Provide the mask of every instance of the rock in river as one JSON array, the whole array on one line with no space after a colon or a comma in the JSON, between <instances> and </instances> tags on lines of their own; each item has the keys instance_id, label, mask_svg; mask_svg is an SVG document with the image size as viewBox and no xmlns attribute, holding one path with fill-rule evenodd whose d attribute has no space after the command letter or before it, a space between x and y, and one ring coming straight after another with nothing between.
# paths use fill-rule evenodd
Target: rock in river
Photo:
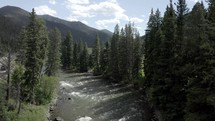
<instances>
[{"instance_id":1,"label":"rock in river","mask_svg":"<svg viewBox=\"0 0 215 121\"><path fill-rule=\"evenodd\" d=\"M85 117L82 117L74 121L92 121L92 118L87 116L83 116Z\"/></svg>"}]
</instances>

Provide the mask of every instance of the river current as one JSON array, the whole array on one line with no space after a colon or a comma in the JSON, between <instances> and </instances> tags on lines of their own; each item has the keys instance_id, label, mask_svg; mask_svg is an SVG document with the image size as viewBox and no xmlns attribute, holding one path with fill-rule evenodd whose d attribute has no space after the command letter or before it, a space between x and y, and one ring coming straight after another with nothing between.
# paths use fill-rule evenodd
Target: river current
<instances>
[{"instance_id":1,"label":"river current","mask_svg":"<svg viewBox=\"0 0 215 121\"><path fill-rule=\"evenodd\" d=\"M66 121L143 121L147 121L146 116L148 115L146 110L143 108L147 107L145 101L144 103L144 98L143 94L139 91L133 89L131 85L118 84L105 80L98 76L94 76L90 73L62 73L60 77L60 88L58 94L56 105L51 115L52 119L59 117Z\"/></svg>"}]
</instances>

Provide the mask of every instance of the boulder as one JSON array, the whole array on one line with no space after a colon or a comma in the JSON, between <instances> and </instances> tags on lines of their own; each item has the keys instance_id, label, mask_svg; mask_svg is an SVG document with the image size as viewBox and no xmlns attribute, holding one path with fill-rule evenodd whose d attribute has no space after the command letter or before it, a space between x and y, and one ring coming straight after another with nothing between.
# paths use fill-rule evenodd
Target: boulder
<instances>
[{"instance_id":1,"label":"boulder","mask_svg":"<svg viewBox=\"0 0 215 121\"><path fill-rule=\"evenodd\" d=\"M83 116L85 117L82 117L78 119L74 120L77 121L92 121L92 118L87 116Z\"/></svg>"},{"instance_id":2,"label":"boulder","mask_svg":"<svg viewBox=\"0 0 215 121\"><path fill-rule=\"evenodd\" d=\"M56 121L64 121L61 117L57 117L53 120Z\"/></svg>"}]
</instances>

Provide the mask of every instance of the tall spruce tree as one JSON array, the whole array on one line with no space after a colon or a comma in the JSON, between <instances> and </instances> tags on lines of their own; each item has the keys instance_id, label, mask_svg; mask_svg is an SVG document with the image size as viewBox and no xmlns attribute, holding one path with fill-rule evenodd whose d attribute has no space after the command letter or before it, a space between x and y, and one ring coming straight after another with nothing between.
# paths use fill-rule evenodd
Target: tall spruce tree
<instances>
[{"instance_id":1,"label":"tall spruce tree","mask_svg":"<svg viewBox=\"0 0 215 121\"><path fill-rule=\"evenodd\" d=\"M123 28L122 28L120 33L119 48L119 56L118 54L119 58L119 74L120 72L119 76L118 74L119 80L116 81L119 81L126 80L127 76L126 78L127 70L126 71L127 67L126 68L127 63L126 59L127 59L126 42L125 32Z\"/></svg>"},{"instance_id":2,"label":"tall spruce tree","mask_svg":"<svg viewBox=\"0 0 215 121\"><path fill-rule=\"evenodd\" d=\"M155 13L152 8L148 23L147 32L146 30L145 47L145 51L144 55L145 57L144 64L145 80L145 84L146 88L151 89L149 90L153 89L151 88L154 82L156 83L157 79L156 75L160 73L156 72L158 67L157 60L160 52L159 48L160 50L159 46L161 42L161 37L162 33L161 28L161 19L160 12L158 9Z\"/></svg>"},{"instance_id":3,"label":"tall spruce tree","mask_svg":"<svg viewBox=\"0 0 215 121\"><path fill-rule=\"evenodd\" d=\"M108 71L110 70L109 68L110 64L109 61L110 63L110 57L109 59L110 51L110 47L109 42L106 42L104 47L102 48L100 56L100 62L102 74L104 77L110 76Z\"/></svg>"},{"instance_id":4,"label":"tall spruce tree","mask_svg":"<svg viewBox=\"0 0 215 121\"><path fill-rule=\"evenodd\" d=\"M27 41L27 35L26 28L22 28L22 29L19 36L18 47L17 57L17 61L21 64L24 65L26 58L25 54L26 55Z\"/></svg>"},{"instance_id":5,"label":"tall spruce tree","mask_svg":"<svg viewBox=\"0 0 215 121\"><path fill-rule=\"evenodd\" d=\"M173 14L173 15L170 16L169 20L165 20L169 25L172 29L168 28L164 28L168 25L164 23L163 31L164 29L165 39L166 39L162 45L163 46L167 49L173 49L171 50L166 50L167 54L169 53L170 58L167 61L171 62L171 65L164 65L166 64L165 60L163 60L165 56L162 57L164 67L163 69L167 68L166 75L167 77L163 82L165 85L163 89L164 93L167 93L163 98L164 100L163 104L164 114L164 120L175 120L175 119L179 120L183 120L185 103L186 103L186 97L185 90L186 80L184 77L184 75L182 67L183 67L185 63L184 56L185 51L184 53L185 44L184 46L185 39L184 41L185 23L185 16L188 12L188 11L185 0L178 0L177 4L177 8L176 15L177 13L176 19L176 35L174 38L174 16L172 5L171 3L169 9L171 9L169 14ZM168 94L167 89L168 91L169 89L171 93ZM169 29L173 31L171 31L167 30ZM167 103L170 102L172 103Z\"/></svg>"},{"instance_id":6,"label":"tall spruce tree","mask_svg":"<svg viewBox=\"0 0 215 121\"><path fill-rule=\"evenodd\" d=\"M48 49L48 59L46 63L46 74L49 76L56 76L56 75L58 72L58 70L60 66L60 58L61 54L60 56L61 35L60 31L56 28L55 29L51 31L50 35L50 39Z\"/></svg>"},{"instance_id":7,"label":"tall spruce tree","mask_svg":"<svg viewBox=\"0 0 215 121\"><path fill-rule=\"evenodd\" d=\"M144 61L144 69L145 77L145 81L144 83L145 87L149 89L150 88L152 83L153 69L152 70L153 66L153 62L154 62L152 55L153 51L153 45L155 32L157 31L155 15L153 9L152 9L150 14L147 28L146 33L145 42Z\"/></svg>"},{"instance_id":8,"label":"tall spruce tree","mask_svg":"<svg viewBox=\"0 0 215 121\"><path fill-rule=\"evenodd\" d=\"M170 0L170 4L171 5L167 6L166 11L164 14L163 22L162 26L162 30L164 37L161 42L159 48L160 48L159 65L159 83L158 81L159 87L158 85L157 91L159 94L157 96L160 103L158 106L161 111L162 111L163 119L164 120L172 120L174 119L172 114L174 114L175 113L173 109L174 108L174 104L172 104L172 97L174 97L174 94L172 94L170 90L174 84L174 76L172 72L173 72L174 57L175 41L175 34L176 18L173 6L172 1Z\"/></svg>"},{"instance_id":9,"label":"tall spruce tree","mask_svg":"<svg viewBox=\"0 0 215 121\"><path fill-rule=\"evenodd\" d=\"M72 67L72 57L73 53L72 55L73 51L73 39L71 33L68 33L65 39L62 43L62 47L61 49L62 53L61 57L62 67L64 69L71 69Z\"/></svg>"},{"instance_id":10,"label":"tall spruce tree","mask_svg":"<svg viewBox=\"0 0 215 121\"><path fill-rule=\"evenodd\" d=\"M141 75L142 65L142 60L141 45L141 40L140 36L138 32L135 32L135 38L133 54L133 61L132 74L134 79L139 79Z\"/></svg>"},{"instance_id":11,"label":"tall spruce tree","mask_svg":"<svg viewBox=\"0 0 215 121\"><path fill-rule=\"evenodd\" d=\"M133 36L134 36L133 30L134 26L130 23L126 25L125 28L125 33L126 47L125 45L126 49L126 54L127 52L126 60L125 60L127 64L126 65L126 70L125 77L127 78L124 80L129 82L133 81L132 69L133 65L133 52L134 40Z\"/></svg>"},{"instance_id":12,"label":"tall spruce tree","mask_svg":"<svg viewBox=\"0 0 215 121\"><path fill-rule=\"evenodd\" d=\"M209 75L211 74L209 70L210 66L211 65L208 65L207 61L210 57L208 55L209 52L211 47L208 42L208 37L206 33L207 33L208 23L205 18L205 14L204 7L200 4L202 3L197 2L194 6L191 12L188 17L189 21L187 24L188 27L186 32L189 36L190 35L187 41L187 47L186 52L187 50L187 56L186 60L188 60L184 68L187 70L186 75L188 81L187 84L187 96L186 111L185 120L188 121L194 121L192 120L200 121L204 121L215 120L213 114L215 114L213 105L208 103L208 95L210 95L210 91L207 89L210 88L209 84L210 82L205 74ZM199 95L203 95L200 98Z\"/></svg>"},{"instance_id":13,"label":"tall spruce tree","mask_svg":"<svg viewBox=\"0 0 215 121\"><path fill-rule=\"evenodd\" d=\"M116 80L120 79L119 76L120 75L119 72L119 49L118 50L119 46L119 40L120 38L119 25L117 24L114 29L114 31L110 44L110 63L109 67L110 65L110 70L111 78Z\"/></svg>"},{"instance_id":14,"label":"tall spruce tree","mask_svg":"<svg viewBox=\"0 0 215 121\"><path fill-rule=\"evenodd\" d=\"M215 79L215 73L214 69L215 65L215 1L213 0L209 0L208 17L210 24L210 28L212 28L212 31L209 32L209 36L210 48L209 50L211 50L209 55L210 55L211 59L210 57L207 62L209 65L207 66L211 68L209 68L210 78L206 78L211 81L209 83L210 86L209 89L210 95L209 93L208 98L209 102L208 103L213 105L213 110L215 110L215 99L214 101L215 97L215 82L214 77Z\"/></svg>"},{"instance_id":15,"label":"tall spruce tree","mask_svg":"<svg viewBox=\"0 0 215 121\"><path fill-rule=\"evenodd\" d=\"M81 50L79 58L80 65L79 66L79 71L82 72L87 72L88 70L88 61L89 57L88 52L88 48L86 43L82 43L84 42L82 40L79 45L80 45Z\"/></svg>"},{"instance_id":16,"label":"tall spruce tree","mask_svg":"<svg viewBox=\"0 0 215 121\"><path fill-rule=\"evenodd\" d=\"M78 62L78 57L79 59L78 54L78 45L76 41L74 43L73 55L73 59L72 63L73 61L73 65L77 70Z\"/></svg>"},{"instance_id":17,"label":"tall spruce tree","mask_svg":"<svg viewBox=\"0 0 215 121\"><path fill-rule=\"evenodd\" d=\"M100 40L98 35L97 34L95 41L94 47L92 51L93 63L93 71L94 75L97 75L101 73L100 66Z\"/></svg>"},{"instance_id":18,"label":"tall spruce tree","mask_svg":"<svg viewBox=\"0 0 215 121\"><path fill-rule=\"evenodd\" d=\"M42 22L37 18L34 9L33 9L30 15L30 22L26 29L27 33L27 39L26 57L25 68L26 70L24 75L24 79L25 81L23 85L24 85L23 95L24 97L23 98L31 103L35 103L36 101L35 96L37 86L39 83L41 75L42 69L44 62L45 56L48 40L48 35L46 29L46 28Z\"/></svg>"}]
</instances>

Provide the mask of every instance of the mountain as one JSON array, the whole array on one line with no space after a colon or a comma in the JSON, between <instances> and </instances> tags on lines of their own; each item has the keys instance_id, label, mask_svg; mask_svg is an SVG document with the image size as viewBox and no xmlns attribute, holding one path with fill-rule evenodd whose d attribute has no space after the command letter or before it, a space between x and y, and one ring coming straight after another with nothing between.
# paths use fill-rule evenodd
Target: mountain
<instances>
[{"instance_id":1,"label":"mountain","mask_svg":"<svg viewBox=\"0 0 215 121\"><path fill-rule=\"evenodd\" d=\"M52 16L46 15L39 15L38 17L44 20L48 30L50 30L56 27L61 31L62 37L62 38L66 38L65 37L68 32L71 32L75 41L79 41L82 40L86 42L89 46L92 46L94 42L96 35L98 34L102 43L103 43L111 39L113 33L107 30L99 30L88 26L80 22L72 22L57 18ZM26 11L20 8L12 6L6 6L1 8L0 9L0 30L4 30L5 33L9 33L6 35L11 35L11 33L14 33L14 36L18 36L18 34L23 26L27 26L27 25L29 21L29 12Z\"/></svg>"}]
</instances>

